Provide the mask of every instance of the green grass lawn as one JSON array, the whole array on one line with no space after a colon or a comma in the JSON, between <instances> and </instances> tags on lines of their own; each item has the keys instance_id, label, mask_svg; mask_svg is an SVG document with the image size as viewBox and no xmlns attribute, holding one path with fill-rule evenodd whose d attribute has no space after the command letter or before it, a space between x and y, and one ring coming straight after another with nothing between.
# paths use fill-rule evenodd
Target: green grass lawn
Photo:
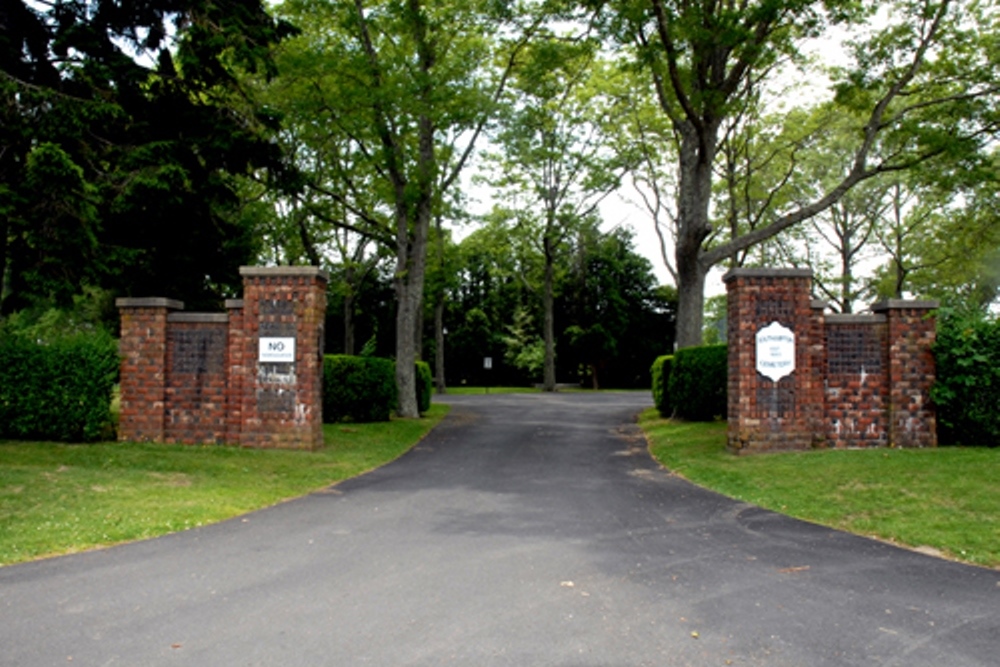
<instances>
[{"instance_id":1,"label":"green grass lawn","mask_svg":"<svg viewBox=\"0 0 1000 667\"><path fill-rule=\"evenodd\" d=\"M434 404L427 416L419 420L394 420L388 423L324 425L326 447L316 452L242 449L237 447L115 443L69 445L50 443L0 442L0 565L56 554L69 553L162 534L222 520L304 494L357 475L399 457L421 438L447 414L447 406Z\"/></svg>"},{"instance_id":2,"label":"green grass lawn","mask_svg":"<svg viewBox=\"0 0 1000 667\"><path fill-rule=\"evenodd\" d=\"M991 567L1000 567L1000 448L942 448L930 450L877 449L821 451L756 455L737 457L726 452L726 423L686 423L663 419L652 408L641 415L640 424L649 439L652 453L663 465L693 482L741 500L810 521L912 547L930 547L951 558Z\"/></svg>"}]
</instances>

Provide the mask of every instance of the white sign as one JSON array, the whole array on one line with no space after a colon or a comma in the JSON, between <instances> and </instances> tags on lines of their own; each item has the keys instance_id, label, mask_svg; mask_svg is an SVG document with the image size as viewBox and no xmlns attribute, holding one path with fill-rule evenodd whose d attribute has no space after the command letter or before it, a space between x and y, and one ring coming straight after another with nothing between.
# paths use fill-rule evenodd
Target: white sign
<instances>
[{"instance_id":1,"label":"white sign","mask_svg":"<svg viewBox=\"0 0 1000 667\"><path fill-rule=\"evenodd\" d=\"M795 371L795 335L791 330L774 321L770 324L758 331L756 335L756 367L758 372L776 382Z\"/></svg>"},{"instance_id":2,"label":"white sign","mask_svg":"<svg viewBox=\"0 0 1000 667\"><path fill-rule=\"evenodd\" d=\"M492 357L484 357L484 369L488 369L486 370L492 369Z\"/></svg>"},{"instance_id":3,"label":"white sign","mask_svg":"<svg viewBox=\"0 0 1000 667\"><path fill-rule=\"evenodd\" d=\"M259 361L271 363L294 363L295 359L295 344L296 340L294 337L266 338L259 338Z\"/></svg>"}]
</instances>

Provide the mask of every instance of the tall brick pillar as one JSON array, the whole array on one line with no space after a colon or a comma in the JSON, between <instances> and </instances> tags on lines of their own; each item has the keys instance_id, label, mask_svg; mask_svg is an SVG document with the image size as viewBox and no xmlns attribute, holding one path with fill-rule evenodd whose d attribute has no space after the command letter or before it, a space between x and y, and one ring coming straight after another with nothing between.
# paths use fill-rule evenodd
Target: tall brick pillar
<instances>
[{"instance_id":1,"label":"tall brick pillar","mask_svg":"<svg viewBox=\"0 0 1000 667\"><path fill-rule=\"evenodd\" d=\"M244 279L242 364L241 445L251 447L316 449L322 445L322 378L323 324L325 315L327 274L316 267L242 267L240 271Z\"/></svg>"},{"instance_id":2,"label":"tall brick pillar","mask_svg":"<svg viewBox=\"0 0 1000 667\"><path fill-rule=\"evenodd\" d=\"M936 321L929 313L940 305L935 301L887 300L873 305L872 310L877 313L884 313L887 321L889 408L889 445L899 447L933 447L937 444L935 411L929 401L930 390L935 378L935 365L931 350L936 337Z\"/></svg>"},{"instance_id":3,"label":"tall brick pillar","mask_svg":"<svg viewBox=\"0 0 1000 667\"><path fill-rule=\"evenodd\" d=\"M242 416L244 387L247 381L248 373L246 362L246 353L247 347L244 320L244 301L240 299L226 299L225 306L229 315L229 324L226 357L227 370L226 405L226 422L227 442L239 443L241 439L243 421Z\"/></svg>"},{"instance_id":4,"label":"tall brick pillar","mask_svg":"<svg viewBox=\"0 0 1000 667\"><path fill-rule=\"evenodd\" d=\"M728 344L729 366L728 402L728 446L735 453L810 448L822 437L823 388L820 369L816 366L822 362L822 340L815 340L823 328L817 321L810 294L812 273L808 270L788 269L734 269L724 276L728 293ZM775 359L758 359L758 339L762 330L774 331ZM792 358L795 367L775 380L760 371L762 361L766 372L780 366L790 368ZM772 346L768 342L764 348L769 354Z\"/></svg>"},{"instance_id":5,"label":"tall brick pillar","mask_svg":"<svg viewBox=\"0 0 1000 667\"><path fill-rule=\"evenodd\" d=\"M120 298L115 301L121 313L121 407L118 438L123 441L163 441L165 432L167 333L168 313L183 309L183 302L162 298Z\"/></svg>"}]
</instances>

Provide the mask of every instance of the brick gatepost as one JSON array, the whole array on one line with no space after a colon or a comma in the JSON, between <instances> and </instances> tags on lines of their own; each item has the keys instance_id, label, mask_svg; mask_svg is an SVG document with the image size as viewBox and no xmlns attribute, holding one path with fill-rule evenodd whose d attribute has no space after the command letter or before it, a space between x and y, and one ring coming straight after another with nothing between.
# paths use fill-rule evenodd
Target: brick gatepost
<instances>
[{"instance_id":1,"label":"brick gatepost","mask_svg":"<svg viewBox=\"0 0 1000 667\"><path fill-rule=\"evenodd\" d=\"M323 444L322 420L323 328L326 306L327 274L315 266L300 267L243 267L239 270L244 279L241 334L244 341L233 340L232 358L243 367L240 395L241 445L252 447L316 449Z\"/></svg>"},{"instance_id":2,"label":"brick gatepost","mask_svg":"<svg viewBox=\"0 0 1000 667\"><path fill-rule=\"evenodd\" d=\"M747 451L804 449L812 447L823 437L822 418L823 392L821 376L817 366L822 358L822 340L814 340L822 328L816 321L813 302L810 296L811 271L795 269L734 269L724 276L728 293L728 344L729 366L728 395L728 442L730 450L740 453ZM758 331L774 323L792 332L794 340L794 370L775 381L757 371L756 342Z\"/></svg>"},{"instance_id":3,"label":"brick gatepost","mask_svg":"<svg viewBox=\"0 0 1000 667\"><path fill-rule=\"evenodd\" d=\"M936 447L936 415L930 400L930 390L936 376L932 348L936 338L936 321L929 313L940 305L937 301L919 301L887 300L871 306L875 313L884 314L887 320L888 350L889 426L888 438L890 446L907 447Z\"/></svg>"},{"instance_id":4,"label":"brick gatepost","mask_svg":"<svg viewBox=\"0 0 1000 667\"><path fill-rule=\"evenodd\" d=\"M164 298L120 298L115 301L121 315L121 376L120 387L121 399L119 439L123 441L162 442L165 436L166 387L167 377L166 368L168 316L172 311L183 310L183 302Z\"/></svg>"}]
</instances>

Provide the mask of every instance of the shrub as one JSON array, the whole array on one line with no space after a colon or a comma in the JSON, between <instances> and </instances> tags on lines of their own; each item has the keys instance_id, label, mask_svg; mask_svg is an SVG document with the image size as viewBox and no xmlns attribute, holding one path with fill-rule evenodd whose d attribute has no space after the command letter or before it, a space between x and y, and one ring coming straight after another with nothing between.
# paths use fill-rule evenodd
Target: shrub
<instances>
[{"instance_id":1,"label":"shrub","mask_svg":"<svg viewBox=\"0 0 1000 667\"><path fill-rule=\"evenodd\" d=\"M394 361L384 358L341 355L327 355L324 359L323 388L323 407L324 423L334 423L345 421L366 422L389 421L397 403Z\"/></svg>"},{"instance_id":2,"label":"shrub","mask_svg":"<svg viewBox=\"0 0 1000 667\"><path fill-rule=\"evenodd\" d=\"M671 371L673 359L673 355L665 355L656 358L651 368L652 390L655 405L661 416L667 417L671 416L673 409L669 394L667 390L667 384Z\"/></svg>"},{"instance_id":3,"label":"shrub","mask_svg":"<svg viewBox=\"0 0 1000 667\"><path fill-rule=\"evenodd\" d=\"M1000 320L977 313L961 313L942 311L938 321L937 337L933 350L936 366L936 382L932 388L931 395L937 409L939 443L1000 447Z\"/></svg>"},{"instance_id":4,"label":"shrub","mask_svg":"<svg viewBox=\"0 0 1000 667\"><path fill-rule=\"evenodd\" d=\"M90 441L113 436L111 409L112 393L120 369L117 342L105 332L94 332L55 339L45 343L39 343L20 335L8 334L0 336L0 438L53 440L75 442Z\"/></svg>"},{"instance_id":5,"label":"shrub","mask_svg":"<svg viewBox=\"0 0 1000 667\"><path fill-rule=\"evenodd\" d=\"M431 405L433 388L433 378L430 366L427 362L421 361L417 361L415 371L415 379L418 409L419 413L423 414L430 410Z\"/></svg>"},{"instance_id":6,"label":"shrub","mask_svg":"<svg viewBox=\"0 0 1000 667\"><path fill-rule=\"evenodd\" d=\"M679 349L674 355L667 385L669 401L678 416L693 421L710 421L720 416L724 418L727 412L728 353L726 344Z\"/></svg>"}]
</instances>

